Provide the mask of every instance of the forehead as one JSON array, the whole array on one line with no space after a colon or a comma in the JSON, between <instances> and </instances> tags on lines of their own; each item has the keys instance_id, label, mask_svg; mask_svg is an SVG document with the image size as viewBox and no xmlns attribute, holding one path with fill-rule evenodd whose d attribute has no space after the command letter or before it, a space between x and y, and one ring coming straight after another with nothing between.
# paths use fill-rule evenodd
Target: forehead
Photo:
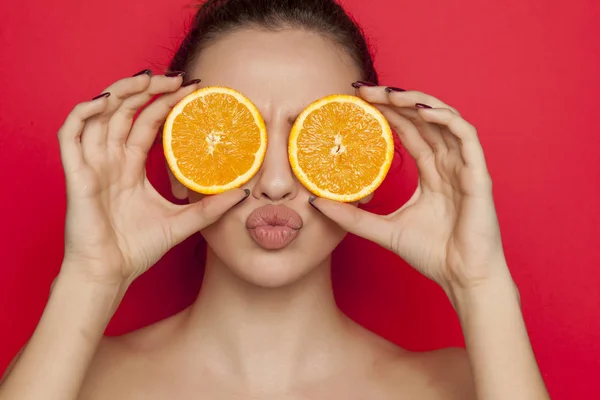
<instances>
[{"instance_id":1,"label":"forehead","mask_svg":"<svg viewBox=\"0 0 600 400\"><path fill-rule=\"evenodd\" d=\"M343 93L354 94L351 83L360 78L360 73L354 61L340 46L324 35L297 29L287 29L276 31L245 29L226 34L204 49L190 72L193 78L201 78L203 86L219 85L236 89L251 99L263 113L285 110L291 113L297 113L312 102L327 95Z\"/></svg>"}]
</instances>

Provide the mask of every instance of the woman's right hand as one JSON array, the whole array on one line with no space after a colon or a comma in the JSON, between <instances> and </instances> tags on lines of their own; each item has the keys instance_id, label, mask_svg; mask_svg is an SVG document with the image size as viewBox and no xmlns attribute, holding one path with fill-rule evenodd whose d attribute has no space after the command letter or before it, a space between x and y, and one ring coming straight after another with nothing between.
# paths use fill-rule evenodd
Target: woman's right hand
<instances>
[{"instance_id":1,"label":"woman's right hand","mask_svg":"<svg viewBox=\"0 0 600 400\"><path fill-rule=\"evenodd\" d=\"M182 87L182 74L170 76L161 75L150 77L149 71L116 82L107 89L104 96L77 105L67 118L59 133L61 157L66 178L67 196L67 209L65 231L65 254L61 273L77 274L94 281L128 285L160 259L168 250L188 237L219 219L227 210L246 197L245 191L237 189L218 195L206 197L198 203L182 206L176 205L163 198L148 181L145 171L147 155L164 120L178 101L198 88L196 83ZM143 110L133 123L134 115L156 95L163 94Z\"/></svg>"}]
</instances>

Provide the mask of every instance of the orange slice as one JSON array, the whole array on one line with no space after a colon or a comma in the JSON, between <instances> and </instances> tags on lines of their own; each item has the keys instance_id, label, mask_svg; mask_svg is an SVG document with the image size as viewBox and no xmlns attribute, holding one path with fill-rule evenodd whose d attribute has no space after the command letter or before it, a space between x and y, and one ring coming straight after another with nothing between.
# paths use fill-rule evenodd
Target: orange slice
<instances>
[{"instance_id":1,"label":"orange slice","mask_svg":"<svg viewBox=\"0 0 600 400\"><path fill-rule=\"evenodd\" d=\"M251 179L258 171L263 161L267 146L267 136L264 122L256 106L247 98L237 91L222 87L205 87L190 94L180 101L172 110L166 120L163 131L163 144L166 160L175 177L188 188L201 194L217 194L233 188L239 187Z\"/></svg>"},{"instance_id":2,"label":"orange slice","mask_svg":"<svg viewBox=\"0 0 600 400\"><path fill-rule=\"evenodd\" d=\"M290 163L293 171L306 188L317 196L344 202L351 202L359 200L371 194L383 181L390 168L394 152L394 144L391 130L387 121L380 111L365 101L355 96L343 95L332 95L319 100L307 107L296 120L290 135L288 149Z\"/></svg>"}]
</instances>

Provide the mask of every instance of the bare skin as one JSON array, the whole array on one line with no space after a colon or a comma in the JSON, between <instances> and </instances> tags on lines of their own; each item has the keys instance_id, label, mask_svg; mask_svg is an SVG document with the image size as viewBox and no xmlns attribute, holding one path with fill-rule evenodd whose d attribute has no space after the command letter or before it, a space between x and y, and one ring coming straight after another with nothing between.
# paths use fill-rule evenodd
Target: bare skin
<instances>
[{"instance_id":1,"label":"bare skin","mask_svg":"<svg viewBox=\"0 0 600 400\"><path fill-rule=\"evenodd\" d=\"M268 372L278 378L259 384L244 381L247 377L237 373L227 374L211 365L210 354L199 352L190 355L183 330L189 315L185 312L176 317L130 335L126 338L106 339L101 345L87 377L80 399L162 399L172 397L180 399L206 398L211 399L321 399L342 398L352 400L365 399L475 399L471 372L466 354L463 349L447 349L425 353L408 352L388 342L350 321L345 321L347 328L339 338L339 349L345 349L345 354L337 358L331 371L320 372L317 367L288 376L285 381L279 376L281 372L274 369Z\"/></svg>"},{"instance_id":2,"label":"bare skin","mask_svg":"<svg viewBox=\"0 0 600 400\"><path fill-rule=\"evenodd\" d=\"M160 125L171 108L199 85L182 87L182 77L140 75L118 81L106 90L112 95L78 105L60 130L61 154L67 178L68 203L65 260L37 329L0 388L0 400L107 399L414 399L548 399L523 323L518 293L504 258L489 176L476 131L457 111L434 97L415 91L390 93L382 87L351 88L350 83L360 79L360 73L348 55L322 35L291 29L273 32L246 29L227 34L203 51L187 78L203 78L202 86L221 85L239 89L257 105L267 124L270 143L261 170L245 187L203 198L172 179L173 195L191 200L188 206L176 206L159 197L144 176L144 161ZM310 193L294 178L286 155L287 135L296 116L311 102L333 92L359 95L382 111L419 167L418 191L404 207L386 217L370 214L352 205L311 198L319 213L309 203ZM426 353L408 353L348 320L336 307L330 283L330 254L348 231L388 248L442 287L452 302L462 324L467 350L449 349ZM209 245L205 279L198 299L189 309L157 324L118 338L103 338L103 332L131 282L152 266L166 251L199 230ZM256 245L245 230L244 221L253 210L265 204L283 204L300 214L305 224L296 240L282 251L268 252ZM144 110L134 124L131 118L153 95L164 94ZM417 103L429 104L433 109L416 108Z\"/></svg>"}]
</instances>

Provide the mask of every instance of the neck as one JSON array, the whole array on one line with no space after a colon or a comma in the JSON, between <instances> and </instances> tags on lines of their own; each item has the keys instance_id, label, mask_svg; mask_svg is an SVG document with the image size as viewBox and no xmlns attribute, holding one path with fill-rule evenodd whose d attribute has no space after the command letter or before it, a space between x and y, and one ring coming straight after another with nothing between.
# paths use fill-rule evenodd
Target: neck
<instances>
[{"instance_id":1,"label":"neck","mask_svg":"<svg viewBox=\"0 0 600 400\"><path fill-rule=\"evenodd\" d=\"M337 308L332 290L329 258L301 279L284 287L274 288L259 287L242 280L233 274L209 249L203 286L196 302L190 309L186 324L197 355L202 353L202 358L217 373L235 376L236 380L256 388L271 390L284 389L300 379L316 381L336 372L344 366L349 325L347 319Z\"/></svg>"}]
</instances>

